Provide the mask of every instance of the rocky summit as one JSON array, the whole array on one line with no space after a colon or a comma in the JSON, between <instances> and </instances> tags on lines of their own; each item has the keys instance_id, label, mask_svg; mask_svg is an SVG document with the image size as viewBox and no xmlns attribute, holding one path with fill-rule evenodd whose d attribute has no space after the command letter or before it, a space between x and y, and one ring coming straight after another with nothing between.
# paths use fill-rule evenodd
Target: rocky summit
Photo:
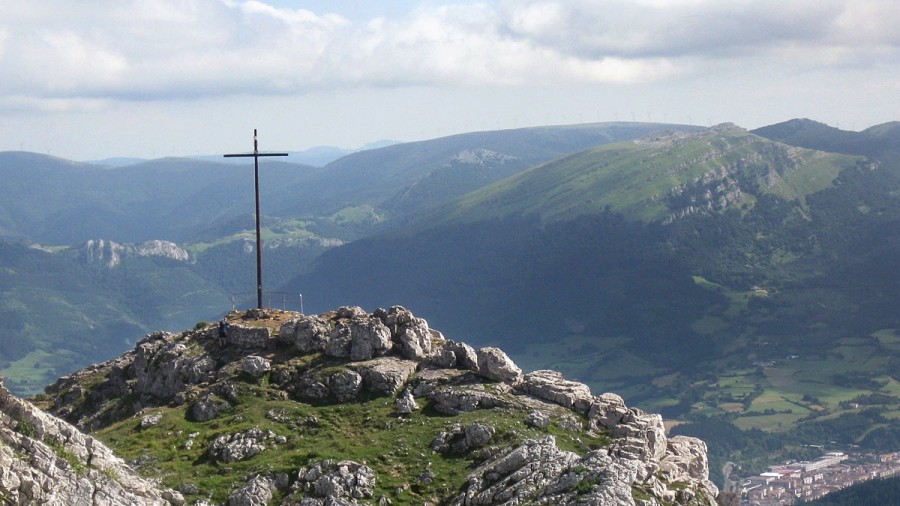
<instances>
[{"instance_id":1,"label":"rocky summit","mask_svg":"<svg viewBox=\"0 0 900 506\"><path fill-rule=\"evenodd\" d=\"M471 505L714 505L718 491L708 478L707 450L702 440L686 437L667 438L661 417L629 406L615 393L594 394L585 385L548 370L524 373L500 348L477 348L447 338L401 306L369 312L357 307L344 307L316 316L268 309L229 313L227 334L220 336L218 325L201 322L184 333L150 333L125 355L59 379L31 404L0 390L0 500L12 504L366 505L422 504Z\"/></svg>"}]
</instances>

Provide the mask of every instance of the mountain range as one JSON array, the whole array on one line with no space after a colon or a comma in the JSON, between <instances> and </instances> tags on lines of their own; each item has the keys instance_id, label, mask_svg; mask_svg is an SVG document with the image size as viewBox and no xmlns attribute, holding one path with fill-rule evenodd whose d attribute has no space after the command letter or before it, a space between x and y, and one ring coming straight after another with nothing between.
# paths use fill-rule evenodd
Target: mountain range
<instances>
[{"instance_id":1,"label":"mountain range","mask_svg":"<svg viewBox=\"0 0 900 506\"><path fill-rule=\"evenodd\" d=\"M0 310L15 324L0 332L0 373L15 392L33 392L61 373L122 351L142 333L157 329L181 329L205 318L215 318L233 306L234 294L251 291L255 284L252 177L247 169L233 164L171 158L149 161L117 168L75 162L30 153L0 152L0 174L8 183L0 187L0 236L4 249L4 268L0 273ZM260 176L265 244L264 278L271 290L304 270L322 251L402 222L410 216L459 196L477 185L492 182L537 163L605 142L636 138L672 125L612 123L474 133L353 153L322 168L286 163L262 163ZM97 243L113 249L149 241L166 241L188 253L180 256L140 256L123 252L120 264L110 267L89 252ZM93 330L89 341L73 338L88 329ZM47 268L62 273L47 277Z\"/></svg>"},{"instance_id":2,"label":"mountain range","mask_svg":"<svg viewBox=\"0 0 900 506\"><path fill-rule=\"evenodd\" d=\"M900 447L900 337L896 303L900 298L900 122L848 133L810 120L792 120L751 131L727 124L705 129L690 126L620 123L483 132L357 152L320 167L268 162L261 169L267 288L302 295L307 311L320 312L345 303L370 308L411 304L434 325L479 346L500 344L526 371L550 367L597 389L617 391L630 401L679 420L671 430L709 440L713 475L722 480L721 465L739 449L750 472L777 457L804 457L804 445L835 444L885 450ZM0 172L18 185L0 188L0 228L5 236L0 306L18 327L0 339L0 371L14 391L33 392L57 373L122 352L143 330L190 327L192 320L217 318L230 307L230 293L253 286L252 206L247 171L233 165L169 159L113 169L18 153L0 154ZM99 311L104 306L118 326L96 334L95 349L85 350L53 326L71 328L78 336ZM90 239L122 243L122 262L114 269L87 254ZM169 240L188 256L139 256L142 243ZM40 293L24 300L23 286ZM70 357L50 368L57 355Z\"/></svg>"}]
</instances>

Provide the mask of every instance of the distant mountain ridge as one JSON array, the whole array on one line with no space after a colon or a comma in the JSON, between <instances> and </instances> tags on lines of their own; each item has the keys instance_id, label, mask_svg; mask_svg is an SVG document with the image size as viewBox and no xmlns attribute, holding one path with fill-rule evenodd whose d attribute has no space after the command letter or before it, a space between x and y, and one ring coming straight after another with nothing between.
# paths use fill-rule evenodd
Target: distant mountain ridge
<instances>
[{"instance_id":1,"label":"distant mountain ridge","mask_svg":"<svg viewBox=\"0 0 900 506\"><path fill-rule=\"evenodd\" d=\"M7 384L16 391L36 391L52 374L120 350L135 334L156 328L171 329L186 327L191 314L215 318L230 306L230 294L255 288L252 167L169 157L117 168L69 161L37 154L0 152L0 177L9 183L0 186L0 246L5 248L7 270L0 270L0 313L16 316L17 325L0 332L0 371L13 376ZM310 266L323 251L382 229L400 227L402 223L459 195L545 160L612 140L629 139L660 130L697 129L678 125L611 123L473 133L358 152L322 168L265 160L260 170L265 256L263 267L266 289L273 290ZM125 318L112 317L106 331L93 333L98 343L75 342L70 334L100 324L82 313L82 307L98 304ZM136 254L147 244L171 244L166 249L186 261ZM39 272L45 261L57 275L54 279ZM69 290L62 280L78 279ZM29 248L34 244L44 245L42 251ZM54 317L68 305L74 309ZM42 298L37 293L60 295ZM90 286L94 293L82 292Z\"/></svg>"},{"instance_id":2,"label":"distant mountain ridge","mask_svg":"<svg viewBox=\"0 0 900 506\"><path fill-rule=\"evenodd\" d=\"M896 145L900 139L900 122L890 122L870 127L860 132L842 130L808 119L793 119L788 121L756 129L752 133L787 144L825 151L863 155L879 158L896 155L900 150Z\"/></svg>"},{"instance_id":3,"label":"distant mountain ridge","mask_svg":"<svg viewBox=\"0 0 900 506\"><path fill-rule=\"evenodd\" d=\"M829 423L828 414L854 420L845 398L886 395L886 412L898 410L896 370L900 370L900 318L895 311L900 288L900 167L883 147L878 158L810 150L770 140L728 124L701 132L608 144L542 164L470 193L397 230L374 235L325 252L312 270L283 286L316 294L309 307L343 301L374 308L403 300L417 300L436 325L478 343L498 343L527 368L550 366L590 385L613 389L668 416L709 417L728 427L762 428L802 441ZM891 449L900 426L873 414L855 419L856 429L842 432L843 443ZM861 381L849 381L836 368Z\"/></svg>"}]
</instances>

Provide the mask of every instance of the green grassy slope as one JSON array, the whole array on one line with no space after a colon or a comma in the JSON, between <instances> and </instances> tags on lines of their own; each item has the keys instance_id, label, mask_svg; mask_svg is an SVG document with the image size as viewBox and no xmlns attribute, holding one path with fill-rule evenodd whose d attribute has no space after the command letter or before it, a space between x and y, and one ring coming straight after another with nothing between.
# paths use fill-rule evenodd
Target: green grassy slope
<instances>
[{"instance_id":1,"label":"green grassy slope","mask_svg":"<svg viewBox=\"0 0 900 506\"><path fill-rule=\"evenodd\" d=\"M697 190L707 190L703 177L716 183L736 181L744 191L730 206L752 204L758 194L773 193L787 200L803 199L807 195L828 187L838 172L860 161L854 157L801 150L773 143L736 127L722 126L698 135L679 134L606 145L550 162L469 194L446 209L441 209L426 221L428 227L457 221L468 222L514 215L537 215L542 222L567 220L580 215L597 214L607 207L630 218L645 221L661 221L682 208L707 202L698 199ZM712 205L722 207L713 200Z\"/></svg>"}]
</instances>

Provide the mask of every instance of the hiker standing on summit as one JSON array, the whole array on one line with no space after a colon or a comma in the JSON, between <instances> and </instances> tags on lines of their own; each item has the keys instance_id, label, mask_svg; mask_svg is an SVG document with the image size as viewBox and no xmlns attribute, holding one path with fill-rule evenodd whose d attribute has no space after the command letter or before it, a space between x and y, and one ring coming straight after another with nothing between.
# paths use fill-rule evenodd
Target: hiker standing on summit
<instances>
[{"instance_id":1,"label":"hiker standing on summit","mask_svg":"<svg viewBox=\"0 0 900 506\"><path fill-rule=\"evenodd\" d=\"M218 334L220 347L225 347L227 340L227 336L229 325L226 318L223 317L218 326Z\"/></svg>"}]
</instances>

